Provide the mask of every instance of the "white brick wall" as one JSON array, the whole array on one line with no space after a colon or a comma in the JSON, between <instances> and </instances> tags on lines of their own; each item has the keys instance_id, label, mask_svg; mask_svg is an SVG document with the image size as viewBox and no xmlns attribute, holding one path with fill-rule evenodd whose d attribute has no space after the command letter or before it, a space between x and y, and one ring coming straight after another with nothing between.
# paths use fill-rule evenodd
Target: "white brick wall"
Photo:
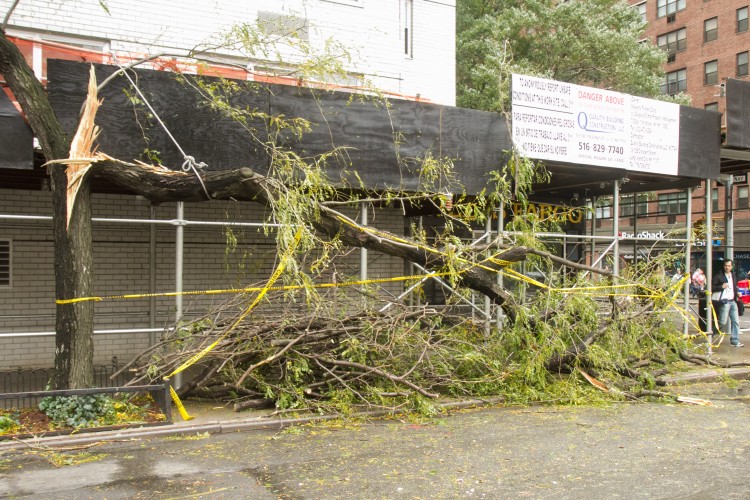
<instances>
[{"instance_id":1,"label":"white brick wall","mask_svg":"<svg viewBox=\"0 0 750 500\"><path fill-rule=\"evenodd\" d=\"M217 2L194 0L107 0L110 15L102 9L98 0L25 0L20 2L10 19L10 35L16 30L44 37L50 35L72 35L92 38L108 43L114 52L129 53L183 52L204 43L236 22L254 22L259 10L290 14L309 19L309 38L314 46L321 47L327 38L334 38L348 47L355 59L350 71L364 74L382 89L411 96L419 95L434 102L447 105L455 105L455 0L413 0L413 58L404 55L400 14L400 0L356 0L352 1L308 0L232 0ZM0 12L7 12L12 0L0 0Z\"/></svg>"},{"instance_id":2,"label":"white brick wall","mask_svg":"<svg viewBox=\"0 0 750 500\"><path fill-rule=\"evenodd\" d=\"M54 359L54 336L10 337L4 334L54 331L54 281L52 221L10 221L0 218L0 237L13 240L13 287L0 290L0 370L22 367L51 367ZM188 226L184 238L184 290L224 289L246 286L266 282L277 262L274 241L255 227L233 228L239 242L235 253L226 254L226 237L221 226ZM149 292L150 228L147 224L135 224L94 222L93 235L95 295L137 294ZM150 328L149 299L139 300L106 300L95 304L95 330ZM185 219L196 221L212 221L263 222L264 209L255 203L217 202L185 204ZM100 333L95 335L95 363L108 364L115 355L122 363L148 346L150 333ZM0 215L51 215L51 197L49 192L0 189ZM149 219L150 204L133 196L115 195L92 195L93 218L128 218ZM174 291L175 228L171 225L156 225L156 292ZM374 252L368 252L368 277L377 278L402 275L404 267L402 260ZM404 221L399 209L382 209L370 214L370 225L403 235ZM195 317L227 299L229 295L196 295L183 298L186 316ZM334 264L341 280L359 277L359 251L355 250ZM155 327L162 327L174 321L174 298L157 298ZM176 217L176 204L165 204L155 209L157 219L170 220ZM395 282L382 285L388 293L399 294L404 283ZM274 308L273 303L262 308Z\"/></svg>"}]
</instances>

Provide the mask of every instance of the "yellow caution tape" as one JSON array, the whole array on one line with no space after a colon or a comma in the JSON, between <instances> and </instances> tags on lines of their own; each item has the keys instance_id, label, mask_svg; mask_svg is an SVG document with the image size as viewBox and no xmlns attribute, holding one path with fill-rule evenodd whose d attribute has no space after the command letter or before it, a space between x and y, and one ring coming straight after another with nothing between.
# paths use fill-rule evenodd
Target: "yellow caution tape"
<instances>
[{"instance_id":1,"label":"yellow caution tape","mask_svg":"<svg viewBox=\"0 0 750 500\"><path fill-rule=\"evenodd\" d=\"M688 321L692 323L700 330L694 318L679 307L674 302L685 282L690 276L686 272L681 279L670 286L664 291L655 290L638 283L602 285L597 286L554 288L507 267L513 263L496 258L502 251L476 262L455 256L456 260L470 266L466 269L455 271L460 274L476 267L492 272L498 272L518 281L525 282L542 289L563 293L575 293L589 296L612 297L650 298L665 300L669 307L673 307ZM306 288L306 285L288 285L276 287L272 285L283 272L285 261L299 242L301 229L296 234L294 243L288 249L280 264L265 286L236 289L223 289L196 291L97 296L56 300L56 304L68 304L86 301L99 301L115 299L138 299L156 297L172 297L180 295L205 295L235 293L259 293L253 302L219 339L191 358L172 374L179 373L202 358L209 352L252 311L269 291L286 291ZM443 272L414 275L311 285L310 288L321 289L338 287L355 286L422 279L447 276L452 273ZM396 242L412 245L429 253L446 256L443 251L418 243L369 227L359 225L344 216L337 216L340 221L360 231L387 238ZM642 288L647 293L617 293L612 290L634 287ZM500 267L499 269L485 265L486 261ZM602 290L607 293L589 293ZM712 312L715 318L716 314L712 306ZM671 297L666 296L672 290Z\"/></svg>"},{"instance_id":2,"label":"yellow caution tape","mask_svg":"<svg viewBox=\"0 0 750 500\"><path fill-rule=\"evenodd\" d=\"M218 343L229 335L237 325L241 323L263 298L272 286L275 281L280 277L284 270L287 262L299 242L302 232L301 227L296 233L294 241L288 248L280 260L279 265L266 284L266 285L245 310L229 327L220 338L192 357L172 372L169 376L170 377L183 371L198 361L215 348Z\"/></svg>"},{"instance_id":3,"label":"yellow caution tape","mask_svg":"<svg viewBox=\"0 0 750 500\"><path fill-rule=\"evenodd\" d=\"M187 411L184 407L177 394L173 387L170 384L170 393L173 400L180 414L184 421L192 420L194 417L190 416Z\"/></svg>"},{"instance_id":4,"label":"yellow caution tape","mask_svg":"<svg viewBox=\"0 0 750 500\"><path fill-rule=\"evenodd\" d=\"M220 289L196 291L130 294L86 297L74 299L55 300L55 304L68 304L87 301L96 301L130 299L140 299L156 297L168 297L202 295L211 295L235 293L253 293L263 291L267 287L247 287L236 289ZM450 272L444 272L440 273L434 273L362 280L357 280L334 283L324 283L310 286L311 288L320 289L351 286L359 286L363 285L423 279L427 278L449 276ZM269 287L267 291L287 291L307 288L305 285L286 285Z\"/></svg>"}]
</instances>

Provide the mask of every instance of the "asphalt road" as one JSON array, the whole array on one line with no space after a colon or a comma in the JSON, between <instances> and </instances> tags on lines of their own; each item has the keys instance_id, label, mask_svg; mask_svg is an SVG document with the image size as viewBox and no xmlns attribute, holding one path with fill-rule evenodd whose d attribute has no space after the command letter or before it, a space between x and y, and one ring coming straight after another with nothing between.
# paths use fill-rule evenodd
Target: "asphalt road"
<instances>
[{"instance_id":1,"label":"asphalt road","mask_svg":"<svg viewBox=\"0 0 750 500\"><path fill-rule=\"evenodd\" d=\"M55 454L30 448L0 455L0 496L66 499L108 498L258 498L318 499L339 498L385 499L396 498L547 498L564 499L639 498L676 498L701 499L750 498L750 437L747 433L750 397L750 381L683 387L681 394L709 399L712 406L651 403L619 403L604 407L571 407L549 406L464 410L424 423L395 420L381 420L358 424L321 424L280 430L109 443L87 449ZM51 461L66 459L73 465L54 466Z\"/></svg>"}]
</instances>

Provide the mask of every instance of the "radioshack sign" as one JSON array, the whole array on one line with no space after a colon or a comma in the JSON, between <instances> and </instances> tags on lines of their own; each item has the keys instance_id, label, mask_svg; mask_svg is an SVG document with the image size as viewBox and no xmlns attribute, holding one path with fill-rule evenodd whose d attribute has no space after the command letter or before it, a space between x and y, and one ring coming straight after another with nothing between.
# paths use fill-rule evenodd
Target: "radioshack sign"
<instances>
[{"instance_id":1,"label":"radioshack sign","mask_svg":"<svg viewBox=\"0 0 750 500\"><path fill-rule=\"evenodd\" d=\"M665 233L662 231L652 232L646 231L642 231L637 234L626 232L622 232L618 233L620 237L627 238L633 238L654 239L662 239L666 237Z\"/></svg>"}]
</instances>

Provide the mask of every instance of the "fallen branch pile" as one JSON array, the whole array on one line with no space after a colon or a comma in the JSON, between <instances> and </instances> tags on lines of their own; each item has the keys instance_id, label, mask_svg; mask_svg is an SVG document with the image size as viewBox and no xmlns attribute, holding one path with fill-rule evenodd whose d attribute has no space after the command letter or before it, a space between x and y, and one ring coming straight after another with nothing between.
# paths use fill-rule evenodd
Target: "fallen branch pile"
<instances>
[{"instance_id":1,"label":"fallen branch pile","mask_svg":"<svg viewBox=\"0 0 750 500\"><path fill-rule=\"evenodd\" d=\"M465 318L441 316L431 307L395 307L384 313L368 309L345 315L320 308L313 314L304 307L289 307L275 314L264 313L248 319L229 332L240 298L226 303L221 309L166 335L161 342L145 351L123 368L134 373L133 384L165 376L218 340L217 344L191 368L186 384L179 389L179 396L234 397L252 407L272 402L281 407L297 407L350 394L352 401L374 405L388 405L387 399L416 395L426 398L434 398L458 389L464 384L499 382L503 372L480 352L484 329ZM462 366L455 365L463 357Z\"/></svg>"}]
</instances>

